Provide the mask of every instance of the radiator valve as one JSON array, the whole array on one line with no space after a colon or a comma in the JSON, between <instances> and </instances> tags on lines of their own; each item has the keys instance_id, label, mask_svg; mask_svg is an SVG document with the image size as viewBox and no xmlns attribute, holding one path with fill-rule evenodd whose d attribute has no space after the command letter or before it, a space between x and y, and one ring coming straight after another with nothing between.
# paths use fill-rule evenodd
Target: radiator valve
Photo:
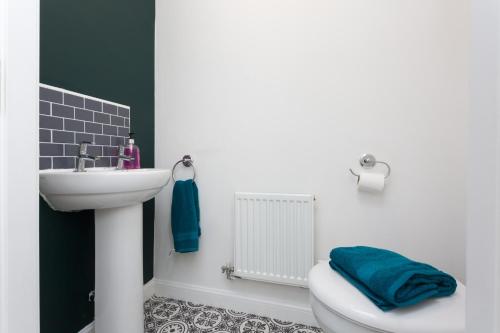
<instances>
[{"instance_id":1,"label":"radiator valve","mask_svg":"<svg viewBox=\"0 0 500 333\"><path fill-rule=\"evenodd\" d=\"M222 273L226 275L226 277L228 280L232 280L235 278L234 273L234 267L232 264L228 263L224 265L221 268Z\"/></svg>"}]
</instances>

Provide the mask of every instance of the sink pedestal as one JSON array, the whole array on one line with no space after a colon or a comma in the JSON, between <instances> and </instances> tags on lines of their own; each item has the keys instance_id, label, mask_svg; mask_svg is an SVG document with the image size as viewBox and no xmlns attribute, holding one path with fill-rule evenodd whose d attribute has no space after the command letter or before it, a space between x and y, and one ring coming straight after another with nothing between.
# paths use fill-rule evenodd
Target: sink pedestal
<instances>
[{"instance_id":1,"label":"sink pedestal","mask_svg":"<svg viewBox=\"0 0 500 333\"><path fill-rule=\"evenodd\" d=\"M142 169L120 170L113 168L90 168L85 172L76 172L72 169L53 169L40 171L40 193L53 210L68 212L95 209L95 333L144 333L143 290L143 241L142 232L143 216L142 203L153 198L168 183L172 171L165 169Z\"/></svg>"},{"instance_id":2,"label":"sink pedestal","mask_svg":"<svg viewBox=\"0 0 500 333\"><path fill-rule=\"evenodd\" d=\"M142 203L125 207L104 209L96 209L95 214L95 333L137 333L144 332L143 287L143 216Z\"/></svg>"}]
</instances>

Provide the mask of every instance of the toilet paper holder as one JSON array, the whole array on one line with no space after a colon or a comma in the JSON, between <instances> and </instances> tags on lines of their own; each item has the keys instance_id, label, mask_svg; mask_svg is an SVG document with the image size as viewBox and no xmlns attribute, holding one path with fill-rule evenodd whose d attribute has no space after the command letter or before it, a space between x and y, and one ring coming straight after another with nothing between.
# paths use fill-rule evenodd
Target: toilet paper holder
<instances>
[{"instance_id":1,"label":"toilet paper holder","mask_svg":"<svg viewBox=\"0 0 500 333\"><path fill-rule=\"evenodd\" d=\"M388 163L387 163L383 161L377 161L374 155L372 154L363 154L360 158L359 162L362 167L366 169L370 169L374 167L377 164L382 164L386 166L387 170L387 171L384 178L388 179L391 173L391 168ZM358 179L359 181L360 174L356 174L350 167L349 171L355 176L359 178Z\"/></svg>"}]
</instances>

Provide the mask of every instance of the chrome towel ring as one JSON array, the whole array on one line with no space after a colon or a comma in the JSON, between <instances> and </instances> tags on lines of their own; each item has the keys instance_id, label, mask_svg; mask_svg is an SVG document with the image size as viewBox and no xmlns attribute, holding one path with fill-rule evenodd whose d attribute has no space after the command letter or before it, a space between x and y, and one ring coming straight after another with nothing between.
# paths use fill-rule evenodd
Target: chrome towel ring
<instances>
[{"instance_id":1,"label":"chrome towel ring","mask_svg":"<svg viewBox=\"0 0 500 333\"><path fill-rule=\"evenodd\" d=\"M359 161L360 165L364 168L369 169L373 168L376 164L381 164L385 165L387 169L387 174L386 172L384 179L388 179L391 173L391 168L387 162L379 161L377 161L374 155L370 154L366 154L362 155ZM360 175L355 173L352 169L349 169L350 172L359 179Z\"/></svg>"},{"instance_id":2,"label":"chrome towel ring","mask_svg":"<svg viewBox=\"0 0 500 333\"><path fill-rule=\"evenodd\" d=\"M183 158L175 163L172 169L172 178L174 181L178 181L177 180L175 177L175 170L178 165L182 163L183 166L187 167L191 167L193 171L193 175L192 180L194 181L196 177L196 172L195 168L193 164L194 161L192 160L190 155L184 155Z\"/></svg>"}]
</instances>

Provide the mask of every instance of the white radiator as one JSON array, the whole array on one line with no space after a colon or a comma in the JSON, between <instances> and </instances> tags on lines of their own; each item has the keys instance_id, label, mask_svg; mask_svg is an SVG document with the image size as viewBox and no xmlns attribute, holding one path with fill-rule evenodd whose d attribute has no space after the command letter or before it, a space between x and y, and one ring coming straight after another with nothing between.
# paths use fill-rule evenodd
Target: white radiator
<instances>
[{"instance_id":1,"label":"white radiator","mask_svg":"<svg viewBox=\"0 0 500 333\"><path fill-rule=\"evenodd\" d=\"M309 194L284 194L248 193L236 192L235 197L235 252L234 275L242 278L290 285L307 287L307 275L313 265L314 257L314 196Z\"/></svg>"}]
</instances>

